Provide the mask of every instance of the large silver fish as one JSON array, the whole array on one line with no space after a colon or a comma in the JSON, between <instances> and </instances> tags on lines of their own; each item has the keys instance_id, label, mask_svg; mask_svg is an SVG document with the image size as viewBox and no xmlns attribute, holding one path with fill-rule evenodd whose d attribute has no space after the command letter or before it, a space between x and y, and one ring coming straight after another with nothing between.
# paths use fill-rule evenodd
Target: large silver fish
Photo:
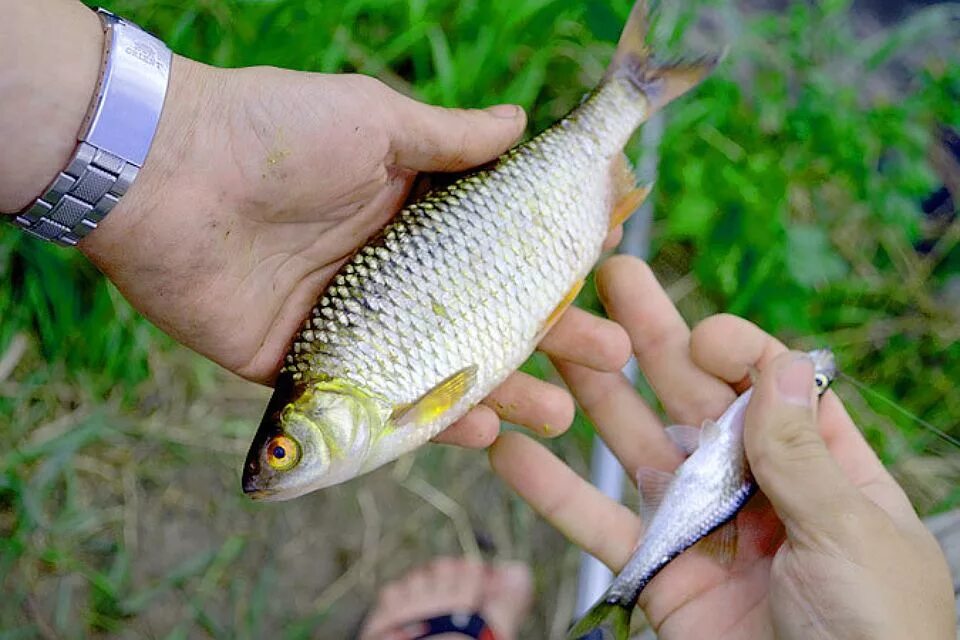
<instances>
[{"instance_id":1,"label":"large silver fish","mask_svg":"<svg viewBox=\"0 0 960 640\"><path fill-rule=\"evenodd\" d=\"M403 209L393 222L348 260L318 301L294 341L248 455L243 474L243 490L256 499L283 500L354 478L423 444L467 412L524 362L553 322L573 298L598 259L606 233L638 205L646 191L638 189L622 151L634 130L658 109L697 84L716 64L713 58L686 64L657 65L645 44L646 14L642 1L634 7L610 67L602 82L574 111L538 136L504 154L493 167L471 174Z\"/></svg>"},{"instance_id":2,"label":"large silver fish","mask_svg":"<svg viewBox=\"0 0 960 640\"><path fill-rule=\"evenodd\" d=\"M642 468L638 474L638 486L642 492L645 530L639 546L598 603L572 628L568 636L570 640L580 639L596 629L605 629L617 640L626 640L629 635L630 619L640 594L651 580L677 555L712 533L717 536L720 553L731 554L736 550L736 527L731 521L757 489L746 460L743 439L744 419L753 388L739 396L716 421L706 420L700 429L684 426L668 426L668 435L690 456L672 473ZM814 381L821 396L838 374L832 351L822 349L808 352L814 364Z\"/></svg>"}]
</instances>

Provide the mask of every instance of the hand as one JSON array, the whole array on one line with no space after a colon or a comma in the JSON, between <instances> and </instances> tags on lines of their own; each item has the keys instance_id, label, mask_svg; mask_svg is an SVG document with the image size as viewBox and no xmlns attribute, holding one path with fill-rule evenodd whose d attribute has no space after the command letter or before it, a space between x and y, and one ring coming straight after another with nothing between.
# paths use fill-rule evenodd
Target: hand
<instances>
[{"instance_id":1,"label":"hand","mask_svg":"<svg viewBox=\"0 0 960 640\"><path fill-rule=\"evenodd\" d=\"M745 424L746 453L762 492L738 514L739 545L732 565L725 566L693 549L670 563L642 593L639 603L660 638L954 638L953 589L942 553L915 513L902 490L882 466L832 391L823 396L818 411L780 394L781 381L793 379L795 357L773 338L743 319L722 315L707 319L691 333L648 268L634 259L612 258L600 269L597 285L609 314L628 331L639 365L674 422L699 425L704 418L716 418L748 384L751 367L762 370ZM631 555L643 525L630 510L604 496L537 443L517 433L503 433L489 452L494 469L533 507L576 544L618 571ZM612 451L632 476L641 465L669 470L680 462L658 419L621 374L589 370L577 364L557 361L558 369ZM806 389L799 389L800 397L811 397L808 365Z\"/></svg>"},{"instance_id":2,"label":"hand","mask_svg":"<svg viewBox=\"0 0 960 640\"><path fill-rule=\"evenodd\" d=\"M519 106L501 105L485 110L442 109L418 103L365 76L312 74L266 68L220 70L176 57L159 130L143 170L127 195L97 230L80 243L81 248L138 310L177 340L244 377L267 384L273 378L295 332L327 282L345 259L397 212L418 171L460 171L496 158L521 135L526 120ZM439 440L472 446L489 446L499 430L499 416L521 424L550 425L551 435L559 434L573 421L573 402L564 391L518 372ZM603 370L616 370L628 359L629 341L618 325L574 309L565 316L542 346L556 356Z\"/></svg>"}]
</instances>

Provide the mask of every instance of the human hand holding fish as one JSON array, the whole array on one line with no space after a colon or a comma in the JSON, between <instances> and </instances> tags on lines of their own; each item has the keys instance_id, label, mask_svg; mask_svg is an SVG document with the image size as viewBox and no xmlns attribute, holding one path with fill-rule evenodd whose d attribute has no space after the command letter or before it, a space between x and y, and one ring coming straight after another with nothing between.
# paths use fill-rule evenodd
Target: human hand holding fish
<instances>
[{"instance_id":1,"label":"human hand holding fish","mask_svg":"<svg viewBox=\"0 0 960 640\"><path fill-rule=\"evenodd\" d=\"M315 74L268 68L223 70L176 57L172 85L151 158L135 185L101 227L81 243L82 250L104 271L136 308L177 340L247 379L270 384L297 328L323 288L347 257L397 212L418 172L460 171L497 157L521 135L526 120L522 108L504 104L486 110L444 109L417 102L366 76ZM498 431L501 418L542 431L545 423L558 435L573 419L573 403L564 391L518 371L438 440L475 448L490 444ZM617 369L629 355L626 337L616 324L572 308L542 341L542 350L602 369Z\"/></svg>"},{"instance_id":2,"label":"human hand holding fish","mask_svg":"<svg viewBox=\"0 0 960 640\"><path fill-rule=\"evenodd\" d=\"M524 130L524 110L512 104L483 109L446 109L423 104L392 90L380 81L362 75L305 73L272 68L218 69L175 55L159 125L144 166L126 194L95 231L80 241L79 247L138 310L175 339L244 378L271 384L293 336L320 292L351 253L396 214L419 172L458 172L494 159L514 143ZM5 143L0 158L0 212L15 213L29 205L64 165L72 151L101 67L104 33L100 20L78 1L36 0L13 4L0 51L18 63L4 69L0 130ZM440 437L441 441L477 447L492 443L502 418L559 435L572 419L574 405L565 391L517 372ZM617 369L628 356L628 342L620 327L578 309L570 309L541 341L542 350L602 369ZM61 34L48 43L37 33ZM609 241L615 242L620 229L612 229Z\"/></svg>"},{"instance_id":3,"label":"human hand holding fish","mask_svg":"<svg viewBox=\"0 0 960 640\"><path fill-rule=\"evenodd\" d=\"M954 638L953 588L943 555L901 489L879 461L832 391L815 403L813 363L745 320L724 314L707 319L691 332L647 266L632 259L618 257L608 261L598 272L598 289L610 316L624 326L630 336L638 363L672 421L693 425L730 412L750 386L750 372L760 370L742 423L746 457L760 490L716 536L669 561L682 547L683 527L690 514L644 513L645 519L605 497L541 445L518 433L504 433L489 451L493 468L506 482L567 537L625 577L628 564L650 538L668 533L660 568L633 583L633 595L660 638ZM603 438L631 476L654 480L683 462L683 455L657 417L620 373L595 372L575 364L557 361L557 368ZM596 608L604 615L623 605L605 597ZM668 509L669 489L660 486L661 510ZM705 433L689 462L706 446ZM699 501L693 492L683 498L687 505ZM617 622L610 629L620 639ZM717 423L704 429L716 432Z\"/></svg>"}]
</instances>

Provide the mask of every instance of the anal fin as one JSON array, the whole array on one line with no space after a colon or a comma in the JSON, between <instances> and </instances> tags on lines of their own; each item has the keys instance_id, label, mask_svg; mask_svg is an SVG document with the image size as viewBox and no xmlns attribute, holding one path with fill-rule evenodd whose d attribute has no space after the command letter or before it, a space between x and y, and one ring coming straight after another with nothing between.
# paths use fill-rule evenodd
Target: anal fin
<instances>
[{"instance_id":1,"label":"anal fin","mask_svg":"<svg viewBox=\"0 0 960 640\"><path fill-rule=\"evenodd\" d=\"M567 308L573 303L585 284L585 280L581 279L570 289L561 301L548 317L543 327L542 332L544 334L552 327Z\"/></svg>"},{"instance_id":2,"label":"anal fin","mask_svg":"<svg viewBox=\"0 0 960 640\"><path fill-rule=\"evenodd\" d=\"M624 154L619 154L612 162L610 168L610 175L613 204L613 208L611 212L608 228L612 229L626 221L633 212L637 210L650 193L651 187L637 187L636 178L628 160Z\"/></svg>"},{"instance_id":3,"label":"anal fin","mask_svg":"<svg viewBox=\"0 0 960 640\"><path fill-rule=\"evenodd\" d=\"M635 212L646 199L651 190L650 187L637 187L627 193L615 204L610 218L609 227L611 229L624 222Z\"/></svg>"},{"instance_id":4,"label":"anal fin","mask_svg":"<svg viewBox=\"0 0 960 640\"><path fill-rule=\"evenodd\" d=\"M431 422L456 405L476 382L477 366L472 365L453 374L428 391L413 403L400 405L395 408L391 417L392 422L399 428L407 426L421 426Z\"/></svg>"},{"instance_id":5,"label":"anal fin","mask_svg":"<svg viewBox=\"0 0 960 640\"><path fill-rule=\"evenodd\" d=\"M736 554L738 543L738 532L735 518L717 528L698 542L695 546L699 551L715 559L726 567L732 564Z\"/></svg>"}]
</instances>

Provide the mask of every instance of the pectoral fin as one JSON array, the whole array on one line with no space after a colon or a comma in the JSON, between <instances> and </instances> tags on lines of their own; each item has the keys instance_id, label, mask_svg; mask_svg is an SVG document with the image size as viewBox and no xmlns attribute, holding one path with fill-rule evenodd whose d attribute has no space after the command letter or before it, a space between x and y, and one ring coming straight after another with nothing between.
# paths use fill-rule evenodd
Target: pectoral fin
<instances>
[{"instance_id":1,"label":"pectoral fin","mask_svg":"<svg viewBox=\"0 0 960 640\"><path fill-rule=\"evenodd\" d=\"M431 422L456 405L476 382L477 365L472 365L457 372L444 380L426 393L413 403L400 405L395 408L391 417L393 423L399 428L403 428L407 426L421 426Z\"/></svg>"},{"instance_id":2,"label":"pectoral fin","mask_svg":"<svg viewBox=\"0 0 960 640\"><path fill-rule=\"evenodd\" d=\"M639 511L641 519L646 524L660 506L669 487L675 476L671 473L648 467L639 467L637 471L637 486L641 495L641 503Z\"/></svg>"}]
</instances>

